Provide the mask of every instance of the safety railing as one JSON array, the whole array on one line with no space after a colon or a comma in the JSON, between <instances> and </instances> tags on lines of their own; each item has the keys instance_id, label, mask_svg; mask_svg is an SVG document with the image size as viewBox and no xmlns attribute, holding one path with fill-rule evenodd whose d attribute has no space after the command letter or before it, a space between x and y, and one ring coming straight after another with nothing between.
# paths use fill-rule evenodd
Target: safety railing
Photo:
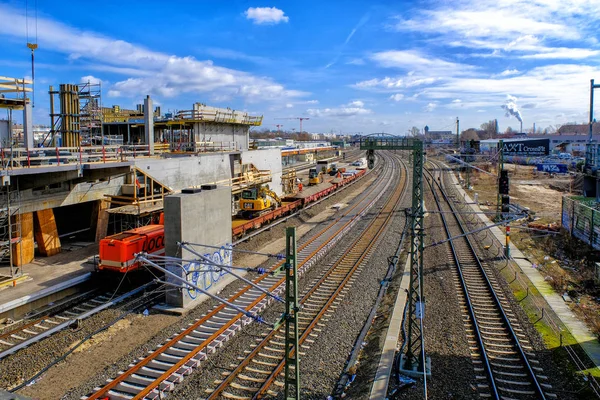
<instances>
[{"instance_id":1,"label":"safety railing","mask_svg":"<svg viewBox=\"0 0 600 400\"><path fill-rule=\"evenodd\" d=\"M0 148L0 168L4 170L43 167L79 164L121 162L130 161L140 157L148 157L150 153L150 147L144 143L139 145L111 145L68 147L43 147L30 149L17 147L9 148ZM153 151L154 155L164 153L185 153L196 154L210 152L229 152L237 150L237 142L197 142L187 146L179 146L179 143L155 143Z\"/></svg>"},{"instance_id":2,"label":"safety railing","mask_svg":"<svg viewBox=\"0 0 600 400\"><path fill-rule=\"evenodd\" d=\"M563 228L572 236L588 244L597 250L600 250L600 210L589 205L596 205L596 200L588 198L563 196L562 201L562 206L561 223Z\"/></svg>"},{"instance_id":3,"label":"safety railing","mask_svg":"<svg viewBox=\"0 0 600 400\"><path fill-rule=\"evenodd\" d=\"M214 142L206 141L192 142L183 141L179 142L174 142L170 144L170 150L173 152L182 153L180 152L191 153L223 152L230 152L240 150L237 142L233 141Z\"/></svg>"},{"instance_id":4,"label":"safety railing","mask_svg":"<svg viewBox=\"0 0 600 400\"><path fill-rule=\"evenodd\" d=\"M176 119L195 121L209 122L226 123L259 126L262 124L262 116L251 116L244 112L232 110L220 109L207 109L202 108L195 110L187 110L179 111L176 115Z\"/></svg>"}]
</instances>

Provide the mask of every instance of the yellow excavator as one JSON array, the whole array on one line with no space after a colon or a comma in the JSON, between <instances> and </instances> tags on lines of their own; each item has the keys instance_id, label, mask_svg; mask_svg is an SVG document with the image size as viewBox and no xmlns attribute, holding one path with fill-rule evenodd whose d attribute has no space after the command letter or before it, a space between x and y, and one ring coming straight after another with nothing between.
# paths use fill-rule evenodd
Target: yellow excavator
<instances>
[{"instance_id":1,"label":"yellow excavator","mask_svg":"<svg viewBox=\"0 0 600 400\"><path fill-rule=\"evenodd\" d=\"M263 213L281 206L282 202L278 195L270 189L268 185L257 187L248 189L244 189L241 194L240 205L241 213L242 217L250 219L258 216Z\"/></svg>"},{"instance_id":2,"label":"yellow excavator","mask_svg":"<svg viewBox=\"0 0 600 400\"><path fill-rule=\"evenodd\" d=\"M320 170L318 173L317 168L311 168L309 171L309 185L315 185L319 184L323 182L323 174Z\"/></svg>"}]
</instances>

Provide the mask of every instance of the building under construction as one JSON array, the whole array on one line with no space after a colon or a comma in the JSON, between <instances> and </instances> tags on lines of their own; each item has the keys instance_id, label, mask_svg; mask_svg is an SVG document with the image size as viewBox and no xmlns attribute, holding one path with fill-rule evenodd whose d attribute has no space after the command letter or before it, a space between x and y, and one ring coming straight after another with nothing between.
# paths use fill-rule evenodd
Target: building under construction
<instances>
[{"instance_id":1,"label":"building under construction","mask_svg":"<svg viewBox=\"0 0 600 400\"><path fill-rule=\"evenodd\" d=\"M0 122L1 149L0 242L0 273L4 281L13 284L19 279L27 279L27 264L39 262L64 250L78 249L97 242L104 236L147 224L155 220L162 210L165 195L176 193L183 189L209 183L232 187L231 209L234 213L241 189L269 183L275 192L282 196L281 176L282 172L281 149L249 150L249 131L252 126L260 126L263 118L227 108L216 108L200 103L191 104L190 109L163 114L148 95L135 110L102 106L101 85L88 82L79 85L65 84L50 88L50 130L42 137L35 138L33 134L30 103L31 82L23 79L3 78L1 85L5 96L0 101L0 107L9 109L10 120ZM23 135L13 135L12 114L23 112ZM86 260L98 251L92 247Z\"/></svg>"}]
</instances>

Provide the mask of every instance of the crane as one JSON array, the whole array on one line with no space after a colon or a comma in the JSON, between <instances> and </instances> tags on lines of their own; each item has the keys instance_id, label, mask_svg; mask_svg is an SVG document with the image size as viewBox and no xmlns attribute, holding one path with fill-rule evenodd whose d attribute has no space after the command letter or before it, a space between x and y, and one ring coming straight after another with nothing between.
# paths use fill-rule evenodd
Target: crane
<instances>
[{"instance_id":1,"label":"crane","mask_svg":"<svg viewBox=\"0 0 600 400\"><path fill-rule=\"evenodd\" d=\"M278 129L278 135L281 135L281 127L283 127L283 124L275 124L275 125Z\"/></svg>"},{"instance_id":2,"label":"crane","mask_svg":"<svg viewBox=\"0 0 600 400\"><path fill-rule=\"evenodd\" d=\"M288 117L286 118L274 118L277 120L288 119L295 119L300 121L300 132L298 133L302 133L303 132L302 125L303 120L308 120L311 118L307 117Z\"/></svg>"},{"instance_id":3,"label":"crane","mask_svg":"<svg viewBox=\"0 0 600 400\"><path fill-rule=\"evenodd\" d=\"M32 86L32 107L34 107L35 97L35 92L34 87L35 83L34 66L34 51L38 48L37 39L38 35L37 30L37 0L36 0L34 5L35 9L34 8L35 14L35 41L29 42L29 11L28 2L26 2L26 36L27 46L31 51L31 60Z\"/></svg>"}]
</instances>

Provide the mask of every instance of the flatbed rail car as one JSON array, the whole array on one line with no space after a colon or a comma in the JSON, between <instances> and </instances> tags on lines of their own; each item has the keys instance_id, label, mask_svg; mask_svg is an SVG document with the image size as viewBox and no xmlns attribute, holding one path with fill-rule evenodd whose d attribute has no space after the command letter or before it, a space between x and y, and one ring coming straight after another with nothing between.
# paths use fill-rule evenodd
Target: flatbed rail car
<instances>
[{"instance_id":1,"label":"flatbed rail car","mask_svg":"<svg viewBox=\"0 0 600 400\"><path fill-rule=\"evenodd\" d=\"M298 193L293 197L285 198L282 206L272 211L251 220L246 221L242 220L233 220L232 235L234 239L240 238L248 232L259 228L278 218L292 214L305 206L322 198L330 194L340 188L363 176L367 172L364 170L353 170L343 173L341 178L336 178L327 182L306 189Z\"/></svg>"},{"instance_id":2,"label":"flatbed rail car","mask_svg":"<svg viewBox=\"0 0 600 400\"><path fill-rule=\"evenodd\" d=\"M99 269L109 271L123 273L139 269L139 263L136 262L134 254L142 251L159 255L164 254L164 217L162 214L159 223L137 228L104 238L100 242ZM304 190L293 197L284 199L281 206L256 218L249 220L236 219L232 223L232 237L237 240L252 230L258 229L276 219L287 216L320 199L334 192L340 188L363 176L367 172L364 170L351 170L341 174L342 176L316 186Z\"/></svg>"}]
</instances>

